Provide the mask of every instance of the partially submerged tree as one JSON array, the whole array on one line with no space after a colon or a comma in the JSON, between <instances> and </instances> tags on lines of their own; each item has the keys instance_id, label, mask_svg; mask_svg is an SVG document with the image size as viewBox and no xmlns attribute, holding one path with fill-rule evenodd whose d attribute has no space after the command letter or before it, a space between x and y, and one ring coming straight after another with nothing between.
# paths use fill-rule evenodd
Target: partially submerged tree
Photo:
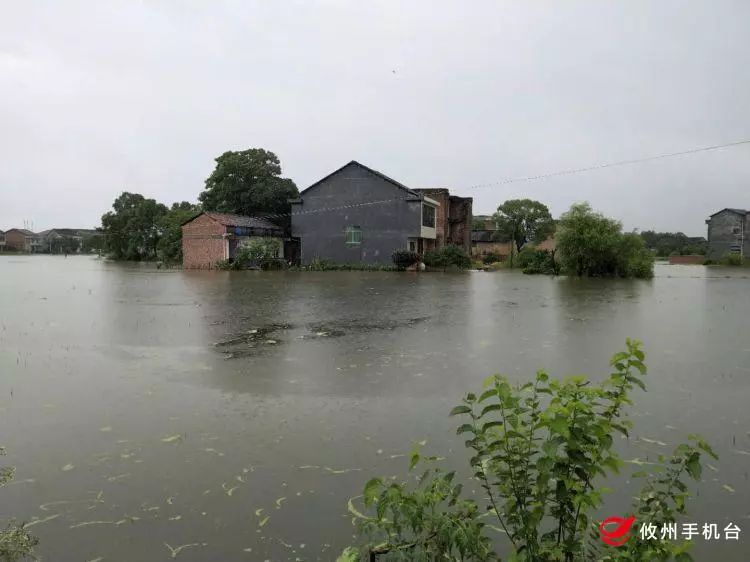
<instances>
[{"instance_id":1,"label":"partially submerged tree","mask_svg":"<svg viewBox=\"0 0 750 562\"><path fill-rule=\"evenodd\" d=\"M215 159L217 165L205 183L205 190L198 196L205 210L234 213L244 215L271 214L288 215L290 208L288 200L296 197L299 193L295 183L290 179L281 177L281 166L278 157L272 152L262 149L254 148L242 151L228 151Z\"/></svg>"},{"instance_id":2,"label":"partially submerged tree","mask_svg":"<svg viewBox=\"0 0 750 562\"><path fill-rule=\"evenodd\" d=\"M570 210L562 215L556 235L556 243L563 268L567 273L579 276L614 277L635 277L648 278L653 276L653 255L645 246L642 238L634 233L623 233L621 222L593 211L589 203L578 203L571 206Z\"/></svg>"},{"instance_id":3,"label":"partially submerged tree","mask_svg":"<svg viewBox=\"0 0 750 562\"><path fill-rule=\"evenodd\" d=\"M200 206L196 204L183 201L179 203L174 203L167 213L159 219L160 237L157 245L159 257L167 262L177 263L182 261L182 224L200 212Z\"/></svg>"},{"instance_id":4,"label":"partially submerged tree","mask_svg":"<svg viewBox=\"0 0 750 562\"><path fill-rule=\"evenodd\" d=\"M124 192L113 202L113 210L105 214L102 218L102 230L104 237L104 248L114 259L137 260L145 260L157 258L157 246L161 232L160 220L168 213L166 206L140 194Z\"/></svg>"},{"instance_id":5,"label":"partially submerged tree","mask_svg":"<svg viewBox=\"0 0 750 562\"><path fill-rule=\"evenodd\" d=\"M625 414L635 387L645 389L644 354L639 343L628 339L626 350L615 354L610 363L613 372L600 384L579 376L556 380L540 370L531 382L516 385L498 374L487 379L479 396L471 392L450 414L464 418L456 433L465 437L473 480L465 483L480 486L484 493L466 497L456 473L430 467L418 477L403 481L375 477L364 486L362 511L350 500L349 509L358 523L363 543L345 550L341 562L437 560L536 562L589 562L690 561L689 541L670 540L662 535L652 540L630 540L623 534L621 547L608 547L599 539L601 522L593 519L607 490L605 478L618 474L623 462L614 446L614 434L628 435L632 424ZM687 489L685 478L700 480L702 455L716 456L708 445L697 436L689 436L690 442L678 445L669 459L660 455L647 471L638 471L632 476L646 480L629 511L631 520L658 526L675 523L678 516L686 513ZM411 454L410 471L423 461L434 463L436 457L422 457L417 447ZM493 549L500 545L503 557Z\"/></svg>"}]
</instances>

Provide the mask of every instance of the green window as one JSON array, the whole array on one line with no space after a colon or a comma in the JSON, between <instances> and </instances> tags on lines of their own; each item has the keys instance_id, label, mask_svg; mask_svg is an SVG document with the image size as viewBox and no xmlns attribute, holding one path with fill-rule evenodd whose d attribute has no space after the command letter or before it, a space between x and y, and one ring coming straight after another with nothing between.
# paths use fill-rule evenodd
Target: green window
<instances>
[{"instance_id":1,"label":"green window","mask_svg":"<svg viewBox=\"0 0 750 562\"><path fill-rule=\"evenodd\" d=\"M362 241L362 232L360 226L350 226L346 228L345 235L345 240L347 245L360 245Z\"/></svg>"}]
</instances>

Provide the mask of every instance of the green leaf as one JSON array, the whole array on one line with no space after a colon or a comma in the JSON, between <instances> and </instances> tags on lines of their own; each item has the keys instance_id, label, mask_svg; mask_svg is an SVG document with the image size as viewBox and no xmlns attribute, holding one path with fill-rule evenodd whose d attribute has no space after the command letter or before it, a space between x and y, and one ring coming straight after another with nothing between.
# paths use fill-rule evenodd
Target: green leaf
<instances>
[{"instance_id":1,"label":"green leaf","mask_svg":"<svg viewBox=\"0 0 750 562\"><path fill-rule=\"evenodd\" d=\"M482 393L479 398L478 401L480 403L489 398L496 395L497 393L496 389L494 388L490 388Z\"/></svg>"},{"instance_id":2,"label":"green leaf","mask_svg":"<svg viewBox=\"0 0 750 562\"><path fill-rule=\"evenodd\" d=\"M449 415L452 416L470 413L472 412L472 409L468 406L464 405L461 405L454 407L451 411Z\"/></svg>"},{"instance_id":3,"label":"green leaf","mask_svg":"<svg viewBox=\"0 0 750 562\"><path fill-rule=\"evenodd\" d=\"M474 433L474 428L472 425L468 424L462 424L462 425L458 427L456 433L459 435L463 433L470 432Z\"/></svg>"},{"instance_id":4,"label":"green leaf","mask_svg":"<svg viewBox=\"0 0 750 562\"><path fill-rule=\"evenodd\" d=\"M382 486L382 480L379 478L373 478L365 484L363 495L365 507L368 507L377 501L380 489Z\"/></svg>"}]
</instances>

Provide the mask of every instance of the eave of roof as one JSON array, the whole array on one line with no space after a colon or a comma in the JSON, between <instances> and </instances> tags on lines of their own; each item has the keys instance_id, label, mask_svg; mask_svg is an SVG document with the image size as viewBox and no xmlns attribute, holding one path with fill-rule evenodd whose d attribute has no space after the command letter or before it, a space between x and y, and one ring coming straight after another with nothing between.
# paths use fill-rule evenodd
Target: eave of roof
<instances>
[{"instance_id":1,"label":"eave of roof","mask_svg":"<svg viewBox=\"0 0 750 562\"><path fill-rule=\"evenodd\" d=\"M726 211L741 215L747 215L748 211L743 209L733 208L725 208L710 215L708 216L711 217L720 214Z\"/></svg>"}]
</instances>

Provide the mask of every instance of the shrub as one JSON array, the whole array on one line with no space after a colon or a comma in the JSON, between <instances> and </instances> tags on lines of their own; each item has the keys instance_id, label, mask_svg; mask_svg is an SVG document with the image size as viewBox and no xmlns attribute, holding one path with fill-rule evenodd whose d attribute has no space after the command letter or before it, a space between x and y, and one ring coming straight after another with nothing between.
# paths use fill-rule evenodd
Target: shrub
<instances>
[{"instance_id":1,"label":"shrub","mask_svg":"<svg viewBox=\"0 0 750 562\"><path fill-rule=\"evenodd\" d=\"M425 253L423 259L426 266L438 268L456 267L460 269L468 269L471 265L471 259L463 249L457 246L449 245L437 250L432 250Z\"/></svg>"},{"instance_id":2,"label":"shrub","mask_svg":"<svg viewBox=\"0 0 750 562\"><path fill-rule=\"evenodd\" d=\"M454 473L430 467L437 457L423 457L418 447L411 452L410 472L422 461L431 465L419 477L400 482L394 478L373 478L365 484L363 496L364 514L350 501L350 512L356 517L362 541L360 549L347 548L345 560L458 560L484 562L501 559L492 547L505 544L502 560L518 562L632 562L652 560L687 562L693 560L686 552L690 541L681 542L658 537L652 540L631 540L614 549L599 540L599 522L593 519L608 488L601 487L600 478L618 473L623 463L614 445L613 434L628 435L633 423L624 415L636 387L643 389L646 370L640 343L628 340L626 350L615 354L610 363L613 372L600 384L581 376L556 380L540 370L531 382L514 384L499 374L487 378L480 395L470 393L449 414L463 419L456 432L464 436L471 455L469 462L473 478L485 490L481 500L466 498ZM660 528L684 515L689 496L685 478L700 480L702 455L716 457L709 445L697 436L689 436L689 442L677 446L670 458L658 457L648 472L638 471L632 477L645 480L629 511L640 521Z\"/></svg>"},{"instance_id":3,"label":"shrub","mask_svg":"<svg viewBox=\"0 0 750 562\"><path fill-rule=\"evenodd\" d=\"M281 248L281 242L275 238L261 237L251 238L247 243L246 243L237 248L233 262L235 269L240 269L253 266L258 267L262 266L265 261L278 258Z\"/></svg>"},{"instance_id":4,"label":"shrub","mask_svg":"<svg viewBox=\"0 0 750 562\"><path fill-rule=\"evenodd\" d=\"M720 264L728 266L743 266L743 261L742 256L739 254L727 253L720 259Z\"/></svg>"},{"instance_id":5,"label":"shrub","mask_svg":"<svg viewBox=\"0 0 750 562\"><path fill-rule=\"evenodd\" d=\"M34 556L34 548L38 543L38 539L29 533L24 527L24 525L17 526L13 521L9 521L4 529L0 529L0 560L7 562L15 562L29 558L37 559ZM0 487L4 486L12 480L15 472L13 468L9 467L0 467ZM5 455L5 449L0 446L0 456Z\"/></svg>"},{"instance_id":6,"label":"shrub","mask_svg":"<svg viewBox=\"0 0 750 562\"><path fill-rule=\"evenodd\" d=\"M392 255L392 261L398 270L403 270L419 262L421 258L418 253L407 250L395 250Z\"/></svg>"},{"instance_id":7,"label":"shrub","mask_svg":"<svg viewBox=\"0 0 750 562\"><path fill-rule=\"evenodd\" d=\"M532 250L526 254L525 261L525 265L523 265L523 273L528 274L540 274L557 275L559 272L559 266L555 259L554 253L547 250Z\"/></svg>"},{"instance_id":8,"label":"shrub","mask_svg":"<svg viewBox=\"0 0 750 562\"><path fill-rule=\"evenodd\" d=\"M501 256L499 254L492 252L491 252L482 256L482 262L486 265L497 262L503 261Z\"/></svg>"}]
</instances>

